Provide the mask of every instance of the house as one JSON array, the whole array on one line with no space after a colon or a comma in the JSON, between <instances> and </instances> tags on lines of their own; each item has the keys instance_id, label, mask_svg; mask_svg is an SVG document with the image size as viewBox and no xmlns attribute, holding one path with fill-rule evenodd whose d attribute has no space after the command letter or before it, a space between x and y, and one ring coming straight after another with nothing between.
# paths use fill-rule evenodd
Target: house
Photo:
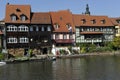
<instances>
[{"instance_id":1,"label":"house","mask_svg":"<svg viewBox=\"0 0 120 80\"><path fill-rule=\"evenodd\" d=\"M42 52L40 53L46 54L50 52L52 44L51 37L52 31L53 29L51 23L51 18L49 12L33 12L35 13L31 13L31 21L29 29L29 34L30 44L30 48L34 48L39 50L38 51Z\"/></svg>"},{"instance_id":2,"label":"house","mask_svg":"<svg viewBox=\"0 0 120 80\"><path fill-rule=\"evenodd\" d=\"M50 12L53 28L52 38L53 44L54 42L56 46L69 46L74 44L75 40L75 29L72 17L72 13L68 10L60 10L62 11Z\"/></svg>"},{"instance_id":3,"label":"house","mask_svg":"<svg viewBox=\"0 0 120 80\"><path fill-rule=\"evenodd\" d=\"M120 18L110 18L112 22L115 27L115 35L116 37L120 37Z\"/></svg>"},{"instance_id":4,"label":"house","mask_svg":"<svg viewBox=\"0 0 120 80\"><path fill-rule=\"evenodd\" d=\"M5 25L4 20L1 20L0 23L0 46L1 50L3 48L5 48L4 39L5 41L5 35L4 37L5 29Z\"/></svg>"},{"instance_id":5,"label":"house","mask_svg":"<svg viewBox=\"0 0 120 80\"><path fill-rule=\"evenodd\" d=\"M27 54L28 50L29 49L33 49L34 53L42 53L40 52L47 54L49 49L50 52L51 44L52 44L51 41L51 33L52 31L51 20L49 12L45 13L39 12L40 13L35 12L31 12L31 8L30 5L15 5L7 4L6 7L5 23L6 27L6 31L7 49L10 51L8 52L12 54L17 53L14 51L19 51L20 48L21 53L23 53Z\"/></svg>"},{"instance_id":6,"label":"house","mask_svg":"<svg viewBox=\"0 0 120 80\"><path fill-rule=\"evenodd\" d=\"M88 5L86 6L86 10L85 14L73 14L73 19L75 27L75 33L76 43L88 43L92 44L103 45L101 44L108 41L112 41L114 37L114 25L112 24L110 19L106 16L100 16L90 15L90 13Z\"/></svg>"}]
</instances>

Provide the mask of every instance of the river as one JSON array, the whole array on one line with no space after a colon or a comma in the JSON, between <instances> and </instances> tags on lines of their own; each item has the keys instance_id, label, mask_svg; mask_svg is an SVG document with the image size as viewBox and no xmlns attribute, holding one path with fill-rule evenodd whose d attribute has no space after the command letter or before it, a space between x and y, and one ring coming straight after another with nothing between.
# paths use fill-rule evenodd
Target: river
<instances>
[{"instance_id":1,"label":"river","mask_svg":"<svg viewBox=\"0 0 120 80\"><path fill-rule=\"evenodd\" d=\"M57 59L56 61L52 61L36 62L19 63L13 64L7 64L3 66L0 66L0 80L120 80L120 56L95 56L93 57L76 58L62 59Z\"/></svg>"}]
</instances>

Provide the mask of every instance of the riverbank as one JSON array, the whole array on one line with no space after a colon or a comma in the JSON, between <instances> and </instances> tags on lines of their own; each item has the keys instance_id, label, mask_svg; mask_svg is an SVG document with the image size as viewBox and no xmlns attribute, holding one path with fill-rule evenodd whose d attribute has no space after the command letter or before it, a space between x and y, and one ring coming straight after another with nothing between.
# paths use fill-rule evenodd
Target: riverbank
<instances>
[{"instance_id":1,"label":"riverbank","mask_svg":"<svg viewBox=\"0 0 120 80\"><path fill-rule=\"evenodd\" d=\"M98 52L94 53L84 53L78 54L64 55L59 55L53 56L55 55L49 55L49 57L53 57L62 58L77 58L84 57L97 56L120 56L120 52L118 51L114 51L116 52L106 52L102 53Z\"/></svg>"},{"instance_id":2,"label":"riverbank","mask_svg":"<svg viewBox=\"0 0 120 80\"><path fill-rule=\"evenodd\" d=\"M56 56L51 54L43 55L36 55L36 57L22 57L16 58L18 59L12 58L4 61L7 63L16 63L27 62L31 62L35 61L33 62L37 61L41 62L39 61L55 61L56 59L69 58L81 58L95 56L120 56L120 52L118 51L116 52L112 52L98 53L99 52L94 53L90 53L78 54L62 55L56 55Z\"/></svg>"}]
</instances>

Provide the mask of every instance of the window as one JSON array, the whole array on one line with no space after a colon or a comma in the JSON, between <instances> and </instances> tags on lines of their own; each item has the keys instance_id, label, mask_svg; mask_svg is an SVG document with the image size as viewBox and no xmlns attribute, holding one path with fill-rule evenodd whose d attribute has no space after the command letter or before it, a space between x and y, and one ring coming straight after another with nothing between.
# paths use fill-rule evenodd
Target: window
<instances>
[{"instance_id":1,"label":"window","mask_svg":"<svg viewBox=\"0 0 120 80\"><path fill-rule=\"evenodd\" d=\"M42 31L44 31L44 26L42 26Z\"/></svg>"},{"instance_id":2,"label":"window","mask_svg":"<svg viewBox=\"0 0 120 80\"><path fill-rule=\"evenodd\" d=\"M29 41L30 40L26 37L22 37L20 38L19 39L20 43L28 43Z\"/></svg>"},{"instance_id":3,"label":"window","mask_svg":"<svg viewBox=\"0 0 120 80\"><path fill-rule=\"evenodd\" d=\"M69 30L70 26L70 23L66 24L66 26Z\"/></svg>"},{"instance_id":4,"label":"window","mask_svg":"<svg viewBox=\"0 0 120 80\"><path fill-rule=\"evenodd\" d=\"M17 43L17 38L11 37L12 38L8 38L7 41L9 43Z\"/></svg>"},{"instance_id":5,"label":"window","mask_svg":"<svg viewBox=\"0 0 120 80\"><path fill-rule=\"evenodd\" d=\"M67 39L67 35L65 33L63 36L63 39Z\"/></svg>"},{"instance_id":6,"label":"window","mask_svg":"<svg viewBox=\"0 0 120 80\"><path fill-rule=\"evenodd\" d=\"M59 29L59 25L56 23L55 22L54 27L55 29Z\"/></svg>"},{"instance_id":7,"label":"window","mask_svg":"<svg viewBox=\"0 0 120 80\"><path fill-rule=\"evenodd\" d=\"M84 25L86 22L86 21L87 20L83 19L81 20Z\"/></svg>"},{"instance_id":8,"label":"window","mask_svg":"<svg viewBox=\"0 0 120 80\"><path fill-rule=\"evenodd\" d=\"M73 37L71 33L69 36L69 39L73 39Z\"/></svg>"},{"instance_id":9,"label":"window","mask_svg":"<svg viewBox=\"0 0 120 80\"><path fill-rule=\"evenodd\" d=\"M26 17L25 16L21 16L21 20L24 21L26 20Z\"/></svg>"},{"instance_id":10,"label":"window","mask_svg":"<svg viewBox=\"0 0 120 80\"><path fill-rule=\"evenodd\" d=\"M100 23L105 24L105 20L104 19L100 21L102 22Z\"/></svg>"},{"instance_id":11,"label":"window","mask_svg":"<svg viewBox=\"0 0 120 80\"><path fill-rule=\"evenodd\" d=\"M27 15L22 14L20 15L21 21L25 21L27 17L25 16Z\"/></svg>"},{"instance_id":12,"label":"window","mask_svg":"<svg viewBox=\"0 0 120 80\"><path fill-rule=\"evenodd\" d=\"M16 21L17 19L16 15L12 15L11 18L12 21Z\"/></svg>"},{"instance_id":13,"label":"window","mask_svg":"<svg viewBox=\"0 0 120 80\"><path fill-rule=\"evenodd\" d=\"M117 23L120 23L120 20L119 19L115 21L117 21Z\"/></svg>"},{"instance_id":14,"label":"window","mask_svg":"<svg viewBox=\"0 0 120 80\"><path fill-rule=\"evenodd\" d=\"M92 22L90 23L95 24L96 22L96 20L94 19L90 21Z\"/></svg>"},{"instance_id":15,"label":"window","mask_svg":"<svg viewBox=\"0 0 120 80\"><path fill-rule=\"evenodd\" d=\"M18 31L23 32L27 32L28 31L28 27L24 25L22 25L18 27Z\"/></svg>"},{"instance_id":16,"label":"window","mask_svg":"<svg viewBox=\"0 0 120 80\"><path fill-rule=\"evenodd\" d=\"M33 27L31 25L30 30L31 31L33 31Z\"/></svg>"},{"instance_id":17,"label":"window","mask_svg":"<svg viewBox=\"0 0 120 80\"><path fill-rule=\"evenodd\" d=\"M47 29L47 31L51 31L51 26L48 26Z\"/></svg>"},{"instance_id":18,"label":"window","mask_svg":"<svg viewBox=\"0 0 120 80\"><path fill-rule=\"evenodd\" d=\"M55 37L55 39L59 39L59 34L56 34Z\"/></svg>"},{"instance_id":19,"label":"window","mask_svg":"<svg viewBox=\"0 0 120 80\"><path fill-rule=\"evenodd\" d=\"M9 25L8 27L7 25L7 31L9 32L13 32L17 31L17 26L13 25Z\"/></svg>"}]
</instances>

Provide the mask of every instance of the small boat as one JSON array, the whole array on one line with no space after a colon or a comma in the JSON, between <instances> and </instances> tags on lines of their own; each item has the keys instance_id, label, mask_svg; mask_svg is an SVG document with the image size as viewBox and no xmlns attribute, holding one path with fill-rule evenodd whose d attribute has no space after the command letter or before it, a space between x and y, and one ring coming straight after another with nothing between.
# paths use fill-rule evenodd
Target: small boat
<instances>
[{"instance_id":1,"label":"small boat","mask_svg":"<svg viewBox=\"0 0 120 80\"><path fill-rule=\"evenodd\" d=\"M6 64L6 62L2 62L1 60L0 65L1 66Z\"/></svg>"},{"instance_id":2,"label":"small boat","mask_svg":"<svg viewBox=\"0 0 120 80\"><path fill-rule=\"evenodd\" d=\"M52 61L56 61L56 57L52 57L51 61L52 59Z\"/></svg>"}]
</instances>

